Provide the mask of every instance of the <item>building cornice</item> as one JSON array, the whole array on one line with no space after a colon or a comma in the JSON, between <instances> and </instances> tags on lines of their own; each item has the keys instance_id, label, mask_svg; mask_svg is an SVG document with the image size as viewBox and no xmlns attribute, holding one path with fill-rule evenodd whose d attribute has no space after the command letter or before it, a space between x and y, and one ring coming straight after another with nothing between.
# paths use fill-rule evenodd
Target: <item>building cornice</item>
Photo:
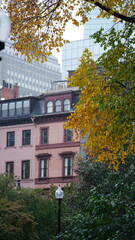
<instances>
[{"instance_id":1,"label":"building cornice","mask_svg":"<svg viewBox=\"0 0 135 240\"><path fill-rule=\"evenodd\" d=\"M29 115L28 117L14 118L8 118L2 119L1 117L0 122L0 127L5 126L17 125L26 124L32 123L31 117Z\"/></svg>"},{"instance_id":2,"label":"building cornice","mask_svg":"<svg viewBox=\"0 0 135 240\"><path fill-rule=\"evenodd\" d=\"M78 177L76 176L67 176L65 177L56 177L48 178L50 177L44 178L36 178L35 180L35 184L39 184L37 185L44 184L49 184L62 183L66 183L64 184L78 181Z\"/></svg>"},{"instance_id":3,"label":"building cornice","mask_svg":"<svg viewBox=\"0 0 135 240\"><path fill-rule=\"evenodd\" d=\"M36 116L38 115L33 116L34 122L38 124L41 123L54 122L58 122L65 121L67 118L71 113L72 112L60 112L58 113L47 114L41 115Z\"/></svg>"},{"instance_id":4,"label":"building cornice","mask_svg":"<svg viewBox=\"0 0 135 240\"><path fill-rule=\"evenodd\" d=\"M68 147L66 148L73 147L80 147L80 142L78 141L76 142L68 142L62 143L52 144L36 145L36 150L49 149L60 148L64 148Z\"/></svg>"}]
</instances>

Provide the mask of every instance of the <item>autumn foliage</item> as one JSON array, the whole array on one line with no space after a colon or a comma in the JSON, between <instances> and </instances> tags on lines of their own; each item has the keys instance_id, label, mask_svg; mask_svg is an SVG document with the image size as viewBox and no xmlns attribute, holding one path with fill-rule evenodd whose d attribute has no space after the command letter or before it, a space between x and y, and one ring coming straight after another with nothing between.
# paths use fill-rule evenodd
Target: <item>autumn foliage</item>
<instances>
[{"instance_id":1,"label":"autumn foliage","mask_svg":"<svg viewBox=\"0 0 135 240\"><path fill-rule=\"evenodd\" d=\"M124 163L127 156L135 151L135 138L134 131L135 123L134 125L135 115L135 76L134 72L135 66L135 61L134 48L133 44L135 41L133 34L133 27L131 28L130 24L126 24L124 28L117 33L114 28L107 34L103 34L101 30L93 36L104 46L106 51L95 63L93 60L89 50L85 50L75 74L69 80L69 85L74 86L79 86L81 91L80 100L76 106L74 113L70 116L66 127L74 129L77 135L81 135L84 139L86 136L86 142L84 145L88 155L90 155L93 160L107 163L109 167L113 167L117 170L120 163ZM124 41L127 35L128 34L126 41ZM106 47L110 47L109 51Z\"/></svg>"},{"instance_id":2,"label":"autumn foliage","mask_svg":"<svg viewBox=\"0 0 135 240\"><path fill-rule=\"evenodd\" d=\"M102 0L98 1L92 0L44 0L41 1L35 0L2 0L1 7L6 9L10 16L11 24L11 38L14 43L13 45L15 49L25 55L27 60L32 61L32 59L40 60L45 61L47 56L51 54L53 48L59 51L59 50L63 45L66 41L63 36L67 22L72 21L72 23L78 26L79 24L76 15L81 17L80 23L83 24L88 20L87 13L90 13L95 7L99 7L100 13L97 17L105 17L109 18L112 14L115 21L122 20L120 21L135 22L134 14L133 14L135 7L135 2L131 0L127 1L123 0Z\"/></svg>"},{"instance_id":3,"label":"autumn foliage","mask_svg":"<svg viewBox=\"0 0 135 240\"><path fill-rule=\"evenodd\" d=\"M69 81L71 86L79 86L81 91L80 100L76 106L75 111L70 117L66 127L75 129L76 134L87 138L85 146L87 153L93 160L107 162L109 167L113 167L117 170L120 163L124 163L125 159L130 153L134 153L135 147L134 123L135 119L135 56L134 50L135 42L135 37L134 33L135 27L135 1L131 0L98 0L44 0L40 1L36 0L3 0L1 6L9 12L11 21L11 38L14 42L13 47L26 56L26 59L30 61L35 60L45 61L47 56L51 54L53 48L59 49L66 41L63 36L67 22L72 21L77 27L80 23L76 20L76 16L80 16L82 25L88 21L87 15L97 6L100 11L98 17L109 18L113 15L115 24L119 22L123 23L122 29L117 31L114 26L105 34L102 28L98 33L94 34L95 41L101 44L105 52L97 62L93 62L91 53L86 49L74 76Z\"/></svg>"}]
</instances>

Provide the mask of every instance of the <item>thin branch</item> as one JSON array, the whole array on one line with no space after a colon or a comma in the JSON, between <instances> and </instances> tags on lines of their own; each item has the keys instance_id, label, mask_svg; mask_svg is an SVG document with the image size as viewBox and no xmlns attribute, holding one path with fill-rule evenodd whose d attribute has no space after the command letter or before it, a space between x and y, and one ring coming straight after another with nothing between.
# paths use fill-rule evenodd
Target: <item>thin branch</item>
<instances>
[{"instance_id":1,"label":"thin branch","mask_svg":"<svg viewBox=\"0 0 135 240\"><path fill-rule=\"evenodd\" d=\"M114 11L111 9L103 5L97 1L93 0L83 0L87 2L92 2L93 3L101 9L105 11L118 18L127 22L135 23L135 17L134 16L130 17L124 15Z\"/></svg>"},{"instance_id":2,"label":"thin branch","mask_svg":"<svg viewBox=\"0 0 135 240\"><path fill-rule=\"evenodd\" d=\"M126 86L122 83L117 80L116 82L122 86L122 87L126 88Z\"/></svg>"}]
</instances>

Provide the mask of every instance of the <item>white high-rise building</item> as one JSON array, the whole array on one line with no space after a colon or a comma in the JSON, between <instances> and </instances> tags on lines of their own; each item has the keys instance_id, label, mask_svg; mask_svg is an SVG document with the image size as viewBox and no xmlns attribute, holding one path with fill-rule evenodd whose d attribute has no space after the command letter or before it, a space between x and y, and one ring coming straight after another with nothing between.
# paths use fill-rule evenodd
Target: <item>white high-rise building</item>
<instances>
[{"instance_id":1,"label":"white high-rise building","mask_svg":"<svg viewBox=\"0 0 135 240\"><path fill-rule=\"evenodd\" d=\"M92 56L94 60L98 60L97 59L103 52L103 48L100 47L100 44L95 44L93 39L89 37L91 35L97 31L100 30L101 27L104 28L104 31L108 31L114 24L112 17L110 19L102 18L96 18L99 12L99 9L97 8L91 12L89 16L89 21L84 25L83 30L83 39L81 40L73 41L64 45L62 49L62 80L64 80L68 75L68 71L74 71L77 67L79 63L79 60L82 55L84 50L87 48L92 52ZM121 23L117 24L115 24L115 27L119 28L121 27Z\"/></svg>"},{"instance_id":2,"label":"white high-rise building","mask_svg":"<svg viewBox=\"0 0 135 240\"><path fill-rule=\"evenodd\" d=\"M0 85L2 86L6 83L10 86L17 84L19 87L20 98L22 96L40 95L48 90L52 89L53 85L53 82L60 81L61 77L61 70L60 65L56 57L52 55L46 58L49 60L43 63L42 63L34 61L30 63L26 61L24 56L12 49L10 43L7 43L5 48L4 50L0 52L0 57L2 57L2 61L0 61Z\"/></svg>"}]
</instances>

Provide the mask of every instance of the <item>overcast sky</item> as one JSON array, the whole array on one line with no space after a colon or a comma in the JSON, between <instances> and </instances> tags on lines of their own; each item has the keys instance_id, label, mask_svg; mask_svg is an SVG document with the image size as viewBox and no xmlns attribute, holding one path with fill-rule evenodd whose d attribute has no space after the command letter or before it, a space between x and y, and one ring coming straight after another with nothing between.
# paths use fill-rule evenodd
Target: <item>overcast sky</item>
<instances>
[{"instance_id":1,"label":"overcast sky","mask_svg":"<svg viewBox=\"0 0 135 240\"><path fill-rule=\"evenodd\" d=\"M83 38L83 26L77 27L72 24L73 23L68 23L66 29L66 30L64 34L64 38L67 40L72 41L79 40ZM54 50L53 53L58 59L58 60L61 65L62 59L62 52L61 50L59 54L58 52Z\"/></svg>"}]
</instances>

